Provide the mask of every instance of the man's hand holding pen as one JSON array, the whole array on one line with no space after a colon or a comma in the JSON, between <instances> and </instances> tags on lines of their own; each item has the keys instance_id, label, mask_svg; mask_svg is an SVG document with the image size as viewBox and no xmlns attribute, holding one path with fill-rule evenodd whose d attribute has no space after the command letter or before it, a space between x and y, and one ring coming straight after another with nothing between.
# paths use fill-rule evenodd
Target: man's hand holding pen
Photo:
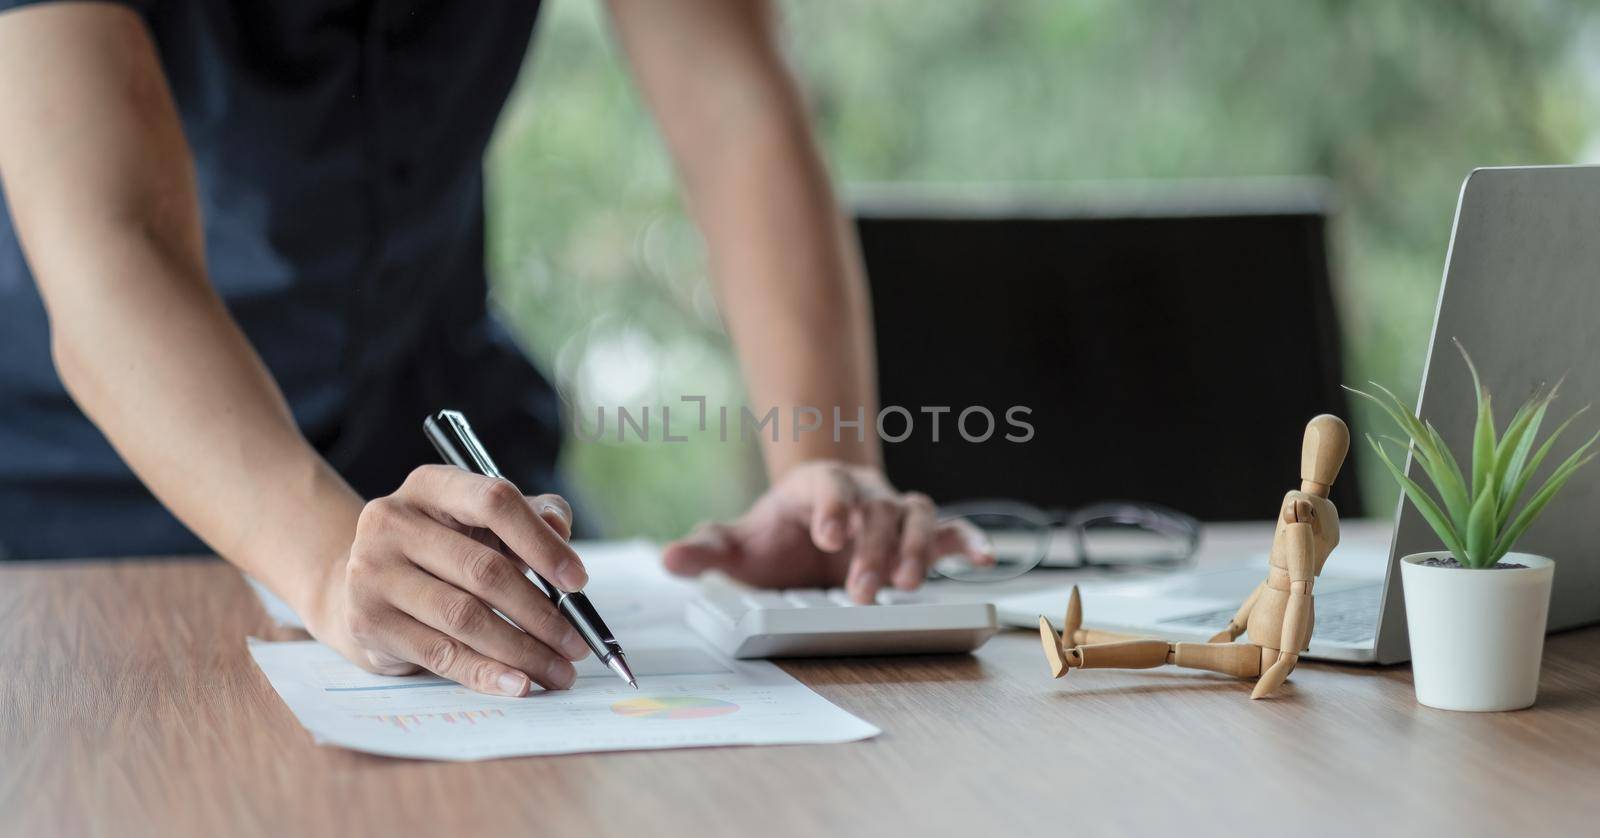
<instances>
[{"instance_id":1,"label":"man's hand holding pen","mask_svg":"<svg viewBox=\"0 0 1600 838\"><path fill-rule=\"evenodd\" d=\"M570 687L577 676L572 664L590 652L582 636L522 571L528 566L563 591L576 591L585 585L589 575L569 543L572 511L559 495L524 496L511 482L444 465L417 467L396 493L370 502L364 507L342 576L329 581L320 614L307 623L313 634L364 668L383 674L411 674L423 668L484 693L523 696L536 684L552 690ZM498 618L495 609L516 624Z\"/></svg>"}]
</instances>

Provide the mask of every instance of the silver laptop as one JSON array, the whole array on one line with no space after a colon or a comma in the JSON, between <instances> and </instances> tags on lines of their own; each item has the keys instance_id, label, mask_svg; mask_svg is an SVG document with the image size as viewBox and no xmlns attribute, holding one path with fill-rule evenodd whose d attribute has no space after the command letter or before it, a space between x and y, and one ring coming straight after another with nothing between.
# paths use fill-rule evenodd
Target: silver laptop
<instances>
[{"instance_id":1,"label":"silver laptop","mask_svg":"<svg viewBox=\"0 0 1600 838\"><path fill-rule=\"evenodd\" d=\"M1421 388L1420 413L1435 424L1451 450L1467 451L1472 434L1474 396L1471 378L1450 340L1458 337L1471 353L1487 386L1507 404L1519 403L1537 384L1563 376L1560 416L1600 400L1600 165L1479 169L1468 176L1461 190ZM1397 560L1402 555L1440 548L1436 537L1412 506L1401 503L1387 556L1340 546L1316 584L1316 628L1307 657L1356 662L1394 663L1410 659ZM1221 628L1266 572L1266 556L1242 557L1238 566L1122 582L1092 582L1083 584L1084 612L1088 626L1181 640L1204 640ZM1580 470L1520 543L1517 549L1553 557L1558 562L1547 629L1556 630L1600 621L1600 467ZM1059 615L1066 598L1059 588L997 601L1001 621L1032 628L1041 614ZM1600 413L1581 419L1563 442L1574 447L1600 423ZM1365 444L1357 427L1351 455Z\"/></svg>"}]
</instances>

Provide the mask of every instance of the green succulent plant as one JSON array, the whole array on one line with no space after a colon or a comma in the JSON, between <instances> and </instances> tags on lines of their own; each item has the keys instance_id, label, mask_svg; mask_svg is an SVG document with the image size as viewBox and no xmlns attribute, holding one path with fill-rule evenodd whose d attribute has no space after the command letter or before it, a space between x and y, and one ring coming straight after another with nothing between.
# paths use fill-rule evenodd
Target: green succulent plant
<instances>
[{"instance_id":1,"label":"green succulent plant","mask_svg":"<svg viewBox=\"0 0 1600 838\"><path fill-rule=\"evenodd\" d=\"M1345 388L1376 403L1403 430L1410 442L1392 436L1365 437L1408 498L1463 567L1491 568L1508 552L1574 473L1597 455L1588 451L1600 437L1599 431L1554 468L1541 487L1517 508L1531 479L1562 434L1588 407L1576 411L1534 450L1537 434L1561 382L1547 390L1541 386L1515 413L1503 432L1497 435L1490 396L1464 346L1455 341L1471 373L1477 394L1476 419L1472 445L1470 481L1431 423L1418 418L1414 410L1381 385L1369 381L1386 399L1350 387ZM1428 477L1438 495L1437 501L1397 466L1382 443L1388 442L1409 452Z\"/></svg>"}]
</instances>

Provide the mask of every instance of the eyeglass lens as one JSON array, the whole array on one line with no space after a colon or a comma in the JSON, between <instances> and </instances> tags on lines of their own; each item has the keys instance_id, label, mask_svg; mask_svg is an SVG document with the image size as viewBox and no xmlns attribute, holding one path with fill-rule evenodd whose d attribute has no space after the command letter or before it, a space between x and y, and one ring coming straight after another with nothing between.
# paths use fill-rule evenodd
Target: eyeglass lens
<instances>
[{"instance_id":1,"label":"eyeglass lens","mask_svg":"<svg viewBox=\"0 0 1600 838\"><path fill-rule=\"evenodd\" d=\"M1048 521L1040 517L1009 512L977 509L951 510L946 511L944 521L958 520L969 527L969 531L986 545L994 559L993 565L976 564L967 554L948 549L934 559L933 570L940 576L965 581L997 581L1016 577L1036 567L1043 558L1049 546L1051 531Z\"/></svg>"}]
</instances>

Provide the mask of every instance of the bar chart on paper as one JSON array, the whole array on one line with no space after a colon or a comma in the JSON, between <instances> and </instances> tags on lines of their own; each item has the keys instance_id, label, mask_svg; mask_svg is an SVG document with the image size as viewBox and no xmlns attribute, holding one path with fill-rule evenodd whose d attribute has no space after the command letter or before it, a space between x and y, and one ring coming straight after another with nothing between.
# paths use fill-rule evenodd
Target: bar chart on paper
<instances>
[{"instance_id":1,"label":"bar chart on paper","mask_svg":"<svg viewBox=\"0 0 1600 838\"><path fill-rule=\"evenodd\" d=\"M368 718L380 724L391 725L403 732L421 728L424 724L467 725L476 725L481 720L501 719L505 717L503 710L496 708L481 710L470 710L453 712L398 714L355 714L357 718Z\"/></svg>"},{"instance_id":2,"label":"bar chart on paper","mask_svg":"<svg viewBox=\"0 0 1600 838\"><path fill-rule=\"evenodd\" d=\"M644 693L631 689L591 658L578 663L578 679L572 690L537 692L522 698L488 697L432 675L390 677L368 674L320 644L250 642L252 656L305 728L320 742L378 754L450 760L473 760L522 755L733 745L845 742L874 736L879 730L829 703L770 663L727 660L706 650L685 630L657 632L656 645L629 645L630 660Z\"/></svg>"}]
</instances>

